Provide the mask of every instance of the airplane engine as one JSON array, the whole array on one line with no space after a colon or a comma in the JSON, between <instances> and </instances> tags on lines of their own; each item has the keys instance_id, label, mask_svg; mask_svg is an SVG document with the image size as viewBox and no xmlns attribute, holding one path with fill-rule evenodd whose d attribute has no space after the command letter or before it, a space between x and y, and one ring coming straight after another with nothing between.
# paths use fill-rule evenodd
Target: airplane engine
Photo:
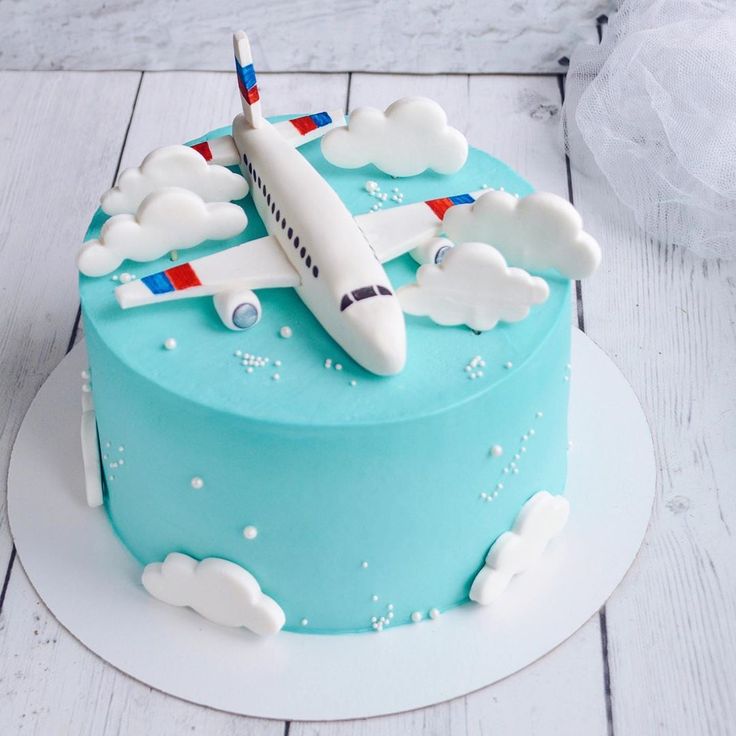
<instances>
[{"instance_id":1,"label":"airplane engine","mask_svg":"<svg viewBox=\"0 0 736 736\"><path fill-rule=\"evenodd\" d=\"M448 239L438 237L430 240L426 243L410 251L410 255L415 261L421 265L430 263L435 264L440 264L448 251L453 245Z\"/></svg>"},{"instance_id":2,"label":"airplane engine","mask_svg":"<svg viewBox=\"0 0 736 736\"><path fill-rule=\"evenodd\" d=\"M243 330L251 328L260 321L262 313L261 302L252 290L226 292L215 295L213 299L215 308L223 324L231 330Z\"/></svg>"}]
</instances>

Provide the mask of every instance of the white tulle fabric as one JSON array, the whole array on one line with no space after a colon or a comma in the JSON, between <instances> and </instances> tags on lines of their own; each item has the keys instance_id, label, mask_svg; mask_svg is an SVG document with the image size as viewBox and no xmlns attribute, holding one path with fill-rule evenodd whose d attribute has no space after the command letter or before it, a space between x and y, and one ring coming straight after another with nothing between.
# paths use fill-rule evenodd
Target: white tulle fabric
<instances>
[{"instance_id":1,"label":"white tulle fabric","mask_svg":"<svg viewBox=\"0 0 736 736\"><path fill-rule=\"evenodd\" d=\"M605 28L601 45L582 45L572 54L566 85L565 120L568 145L574 167L597 164L620 199L634 211L637 221L649 234L663 242L685 246L706 257L736 258L736 2L720 0L625 0Z\"/></svg>"}]
</instances>

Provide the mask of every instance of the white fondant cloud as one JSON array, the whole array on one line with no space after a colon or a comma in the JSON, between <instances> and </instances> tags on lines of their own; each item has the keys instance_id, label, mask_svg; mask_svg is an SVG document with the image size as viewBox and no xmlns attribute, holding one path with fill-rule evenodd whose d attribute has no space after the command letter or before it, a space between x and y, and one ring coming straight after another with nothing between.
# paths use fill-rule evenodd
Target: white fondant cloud
<instances>
[{"instance_id":1,"label":"white fondant cloud","mask_svg":"<svg viewBox=\"0 0 736 736\"><path fill-rule=\"evenodd\" d=\"M417 175L428 169L444 174L452 174L461 169L467 159L468 144L461 132L447 125L447 116L439 104L427 98L407 97L394 102L383 112L375 108L366 107L357 109L350 114L347 126L337 128L329 132L322 138L321 147L324 157L331 163L342 168L357 168L371 163L387 174L404 177Z\"/></svg>"},{"instance_id":2,"label":"white fondant cloud","mask_svg":"<svg viewBox=\"0 0 736 736\"><path fill-rule=\"evenodd\" d=\"M550 540L561 532L567 521L569 514L569 502L563 496L553 495L546 491L540 491L525 503L516 519L512 530L504 533L494 542L486 558L485 564L476 577L471 588L470 599L486 606L498 599L506 589L513 576L525 571L538 561Z\"/></svg>"},{"instance_id":3,"label":"white fondant cloud","mask_svg":"<svg viewBox=\"0 0 736 736\"><path fill-rule=\"evenodd\" d=\"M195 192L206 202L238 200L248 193L248 184L244 178L217 164L208 164L202 156L190 147L181 144L157 149L148 154L139 167L125 169L118 179L117 184L100 197L103 211L110 215L135 212L143 200L151 193L165 187L180 187Z\"/></svg>"},{"instance_id":4,"label":"white fondant cloud","mask_svg":"<svg viewBox=\"0 0 736 736\"><path fill-rule=\"evenodd\" d=\"M206 558L200 562L184 554L171 552L162 563L149 563L144 569L142 576L143 587L155 598L175 606L188 606L208 620L226 626L247 628L259 635L273 634L279 631L285 623L285 613L275 601L263 593L256 579L247 570L232 562L218 558Z\"/></svg>"},{"instance_id":5,"label":"white fondant cloud","mask_svg":"<svg viewBox=\"0 0 736 736\"><path fill-rule=\"evenodd\" d=\"M247 226L247 217L239 206L226 202L206 203L195 193L181 188L165 188L148 195L135 215L123 214L113 216L103 226L98 240L91 240L84 243L77 256L77 264L80 271L88 276L100 276L109 273L119 266L125 258L140 261L149 261L160 257L172 249L183 249L195 246L206 240L229 238L241 232Z\"/></svg>"},{"instance_id":6,"label":"white fondant cloud","mask_svg":"<svg viewBox=\"0 0 736 736\"><path fill-rule=\"evenodd\" d=\"M548 298L549 287L543 279L531 276L521 268L509 268L502 254L494 248L483 243L466 242L449 249L440 265L426 264L417 270L417 283L399 288L397 295L405 312L416 315L427 316L439 325L453 325L464 324L479 332L491 329L500 321L514 322L525 318L529 313L531 305L542 303Z\"/></svg>"},{"instance_id":7,"label":"white fondant cloud","mask_svg":"<svg viewBox=\"0 0 736 736\"><path fill-rule=\"evenodd\" d=\"M581 217L568 201L550 193L535 193L519 199L505 192L491 191L482 195L472 205L458 205L448 209L443 220L443 229L448 237L455 242L478 241L487 243L499 249L511 264L530 270L553 268L568 278L577 279L592 275L601 260L600 247L593 237L583 230Z\"/></svg>"}]
</instances>

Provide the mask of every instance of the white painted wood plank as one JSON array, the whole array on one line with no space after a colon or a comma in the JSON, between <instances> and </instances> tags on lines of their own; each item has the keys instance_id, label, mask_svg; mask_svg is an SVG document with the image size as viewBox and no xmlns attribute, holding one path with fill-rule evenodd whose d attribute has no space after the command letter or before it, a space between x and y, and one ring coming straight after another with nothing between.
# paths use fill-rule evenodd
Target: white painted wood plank
<instances>
[{"instance_id":1,"label":"white painted wood plank","mask_svg":"<svg viewBox=\"0 0 736 736\"><path fill-rule=\"evenodd\" d=\"M482 0L418 0L413 3L378 3L373 0L324 0L320 4L277 0L266 3L220 0L214 13L211 5L191 0L168 3L108 3L91 10L87 0L34 0L24 3L0 3L0 65L7 69L58 69L229 70L233 66L229 34L244 25L253 38L258 70L267 71L486 72L559 72L559 60L581 41L596 41L595 18L615 5L613 0L522 0L508 3L489 3Z\"/></svg>"},{"instance_id":2,"label":"white painted wood plank","mask_svg":"<svg viewBox=\"0 0 736 736\"><path fill-rule=\"evenodd\" d=\"M503 681L471 695L415 712L385 718L328 724L291 723L290 736L375 736L432 734L474 736L508 732L516 736L545 736L556 733L577 733L593 736L607 734L607 723L599 622L597 615L581 630L542 660ZM537 186L563 195L567 193L565 163L558 137L560 95L555 78L523 77L421 77L353 75L350 106L370 105L383 106L406 93L427 94L441 100L453 125L465 131L472 144L487 150L516 168Z\"/></svg>"},{"instance_id":3,"label":"white painted wood plank","mask_svg":"<svg viewBox=\"0 0 736 736\"><path fill-rule=\"evenodd\" d=\"M154 691L110 667L78 643L42 605L16 561L0 621L0 733L16 733L21 726L38 734L57 733L89 734L148 733L177 735L197 729L200 733L247 733L253 736L273 736L284 732L284 724L220 713L186 703ZM136 165L148 151L158 146L183 140L228 123L240 104L232 73L154 73L144 75L122 159L123 165ZM62 207L73 206L76 218L75 234L67 248L61 248L54 269L46 273L41 262L37 265L49 281L57 271L67 272L74 284L69 293L70 306L64 340L68 341L77 297L72 257L100 194L110 183L137 86L137 73L133 78L117 136L102 126L87 153L97 167L110 139L116 142L105 174L87 180L80 174L78 182L49 191L49 208L63 221ZM268 113L308 109L311 100L326 99L330 106L345 107L348 75L301 75L289 78L283 75L267 75L263 83L264 94L268 94ZM58 98L59 117L67 117L66 108L79 103L78 96L69 91ZM61 198L69 191L75 191L73 204ZM32 314L25 329L30 329L31 318L41 331L37 314ZM86 110L99 108L94 98L86 102ZM72 140L66 144L71 151L76 150ZM97 76L74 74L70 78Z\"/></svg>"},{"instance_id":4,"label":"white painted wood plank","mask_svg":"<svg viewBox=\"0 0 736 736\"><path fill-rule=\"evenodd\" d=\"M659 473L654 515L638 560L607 606L614 730L616 734L661 734L689 736L734 733L736 722L736 646L736 494L733 487L736 476L736 262L703 261L681 248L654 244L637 230L632 217L620 204L600 176L584 176L573 168L574 197L590 231L603 243L604 259L600 272L583 285L586 331L619 365L639 396L653 431Z\"/></svg>"},{"instance_id":5,"label":"white painted wood plank","mask_svg":"<svg viewBox=\"0 0 736 736\"><path fill-rule=\"evenodd\" d=\"M11 547L5 507L5 482L11 448L24 414L40 385L66 353L79 300L73 258L82 238L97 191L110 185L140 77L139 73L50 73L0 72L0 117L3 133L0 137L0 288L4 314L0 326L0 502L0 579L5 574Z\"/></svg>"},{"instance_id":6,"label":"white painted wood plank","mask_svg":"<svg viewBox=\"0 0 736 736\"><path fill-rule=\"evenodd\" d=\"M49 614L31 586L20 565L16 564L5 601L12 603L0 622L0 730L1 734L65 734L99 736L151 734L157 736L180 736L184 734L247 734L251 736L283 736L283 722L249 719L187 703L152 689L124 675L90 652Z\"/></svg>"},{"instance_id":7,"label":"white painted wood plank","mask_svg":"<svg viewBox=\"0 0 736 736\"><path fill-rule=\"evenodd\" d=\"M193 139L215 128L230 124L234 116L242 109L234 72L157 72L144 74L138 103L122 160L122 168L138 165L147 153L158 147ZM263 74L258 77L264 115L308 112L345 107L348 82L348 74Z\"/></svg>"}]
</instances>

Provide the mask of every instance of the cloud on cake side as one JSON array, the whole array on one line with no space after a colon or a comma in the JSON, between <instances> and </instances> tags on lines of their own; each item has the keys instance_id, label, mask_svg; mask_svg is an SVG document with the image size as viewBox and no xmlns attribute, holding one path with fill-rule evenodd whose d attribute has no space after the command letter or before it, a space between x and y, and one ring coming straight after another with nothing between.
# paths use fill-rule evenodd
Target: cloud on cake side
<instances>
[{"instance_id":1,"label":"cloud on cake side","mask_svg":"<svg viewBox=\"0 0 736 736\"><path fill-rule=\"evenodd\" d=\"M579 214L567 200L550 193L535 193L519 199L505 192L492 191L482 195L472 205L458 205L447 210L443 222L443 229L448 237L455 242L478 241L492 245L502 252L509 263L530 270L555 269L567 278L578 279L590 276L598 267L601 257L600 247L593 237L582 229L582 220Z\"/></svg>"},{"instance_id":2,"label":"cloud on cake side","mask_svg":"<svg viewBox=\"0 0 736 736\"><path fill-rule=\"evenodd\" d=\"M110 215L125 213L135 213L142 201L151 193L165 187L180 187L194 192L207 202L224 202L243 198L248 192L248 184L244 178L217 164L208 164L200 154L188 146L175 145L157 149L148 154L139 167L125 169L118 179L117 184L101 196L101 205L104 212Z\"/></svg>"},{"instance_id":3,"label":"cloud on cake side","mask_svg":"<svg viewBox=\"0 0 736 736\"><path fill-rule=\"evenodd\" d=\"M252 574L235 563L218 558L206 558L200 562L184 554L171 552L162 563L149 563L144 569L141 582L149 594L162 601L177 606L187 606L214 623L234 627L245 627L259 635L266 635L278 632L286 622L284 612L276 602L262 592L259 584Z\"/></svg>"},{"instance_id":4,"label":"cloud on cake side","mask_svg":"<svg viewBox=\"0 0 736 736\"><path fill-rule=\"evenodd\" d=\"M175 188L165 188L148 195L135 215L123 214L113 216L102 227L99 239L86 241L77 255L77 264L80 271L87 276L102 276L114 270L126 259L138 261L149 261L164 256L169 250L190 248L210 239L218 240L233 237L242 231L247 225L247 218L240 206L226 202L206 203L198 195L185 189Z\"/></svg>"},{"instance_id":5,"label":"cloud on cake side","mask_svg":"<svg viewBox=\"0 0 736 736\"><path fill-rule=\"evenodd\" d=\"M369 107L359 108L350 113L347 126L337 128L329 132L322 138L321 147L324 157L333 165L343 168L356 168L371 164L389 175L404 177L417 175L429 169L445 175L455 173L464 165L468 154L468 144L462 133L447 124L447 117L441 106L432 100L419 97L407 97L395 101L384 111Z\"/></svg>"},{"instance_id":6,"label":"cloud on cake side","mask_svg":"<svg viewBox=\"0 0 736 736\"><path fill-rule=\"evenodd\" d=\"M491 547L483 567L477 575L471 587L470 599L485 606L495 601L503 594L514 575L524 572L535 564L541 557L550 540L558 535L566 525L569 515L569 502L563 496L553 495L546 491L540 491L527 501L517 517L512 530L501 534Z\"/></svg>"},{"instance_id":7,"label":"cloud on cake side","mask_svg":"<svg viewBox=\"0 0 736 736\"><path fill-rule=\"evenodd\" d=\"M396 292L402 307L409 314L427 316L440 325L466 325L477 331L491 330L499 321L516 322L528 316L531 306L545 301L549 294L548 284L542 279L532 276L522 269L508 267L504 258L498 250L483 243L467 242L448 250L441 264L425 264L418 269L416 283L401 288Z\"/></svg>"}]
</instances>

